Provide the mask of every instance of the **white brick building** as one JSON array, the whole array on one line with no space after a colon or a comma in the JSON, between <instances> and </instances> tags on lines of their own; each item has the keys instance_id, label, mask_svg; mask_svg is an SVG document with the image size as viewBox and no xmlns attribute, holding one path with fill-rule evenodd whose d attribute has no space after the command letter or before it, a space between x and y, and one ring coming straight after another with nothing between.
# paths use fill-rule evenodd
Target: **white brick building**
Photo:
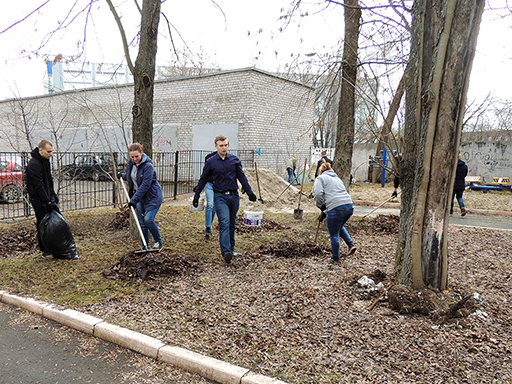
<instances>
[{"instance_id":1,"label":"white brick building","mask_svg":"<svg viewBox=\"0 0 512 384\"><path fill-rule=\"evenodd\" d=\"M309 155L312 146L311 129L314 122L314 89L254 68L245 68L155 82L154 105L154 151L159 152L193 149L214 150L213 138L218 134L224 134L229 138L232 149L251 150L261 149L262 154L269 153L279 154L280 159L261 157L262 165L279 171L289 155L294 154L303 159ZM125 152L131 136L131 110L133 103L133 84L114 87L105 87L72 91L30 98L9 100L0 102L0 151L26 151L45 138L57 144L60 151L108 151L107 140L115 151Z\"/></svg>"}]
</instances>

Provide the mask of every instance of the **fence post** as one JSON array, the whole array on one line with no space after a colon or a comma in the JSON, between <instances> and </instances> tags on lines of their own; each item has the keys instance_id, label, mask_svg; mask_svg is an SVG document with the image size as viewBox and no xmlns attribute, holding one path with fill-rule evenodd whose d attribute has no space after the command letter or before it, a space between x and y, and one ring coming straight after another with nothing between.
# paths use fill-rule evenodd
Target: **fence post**
<instances>
[{"instance_id":1,"label":"fence post","mask_svg":"<svg viewBox=\"0 0 512 384\"><path fill-rule=\"evenodd\" d=\"M23 161L23 173L22 182L23 208L24 214L26 217L30 216L30 213L29 198L25 180L26 167L29 161L29 154L26 152L22 152L21 154Z\"/></svg>"},{"instance_id":2,"label":"fence post","mask_svg":"<svg viewBox=\"0 0 512 384\"><path fill-rule=\"evenodd\" d=\"M382 152L382 165L383 163L382 170L382 174L381 187L385 187L386 168L387 164L387 151L385 147L381 152Z\"/></svg>"},{"instance_id":3,"label":"fence post","mask_svg":"<svg viewBox=\"0 0 512 384\"><path fill-rule=\"evenodd\" d=\"M112 152L112 164L113 170L112 168L112 173L116 172L116 175L112 175L112 182L113 180L112 189L112 199L114 207L116 206L117 202L117 196L116 181L118 173L118 153L116 152Z\"/></svg>"},{"instance_id":4,"label":"fence post","mask_svg":"<svg viewBox=\"0 0 512 384\"><path fill-rule=\"evenodd\" d=\"M177 192L178 174L178 167L179 151L176 151L175 154L175 158L174 173L175 171L174 178L174 195L173 197L175 201L177 198Z\"/></svg>"}]
</instances>

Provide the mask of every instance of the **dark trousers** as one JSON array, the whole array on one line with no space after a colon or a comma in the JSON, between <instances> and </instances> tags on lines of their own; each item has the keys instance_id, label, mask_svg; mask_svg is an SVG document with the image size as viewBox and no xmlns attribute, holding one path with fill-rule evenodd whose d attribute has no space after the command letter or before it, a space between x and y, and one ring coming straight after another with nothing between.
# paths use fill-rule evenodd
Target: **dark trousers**
<instances>
[{"instance_id":1,"label":"dark trousers","mask_svg":"<svg viewBox=\"0 0 512 384\"><path fill-rule=\"evenodd\" d=\"M47 251L42 242L39 229L40 224L46 214L46 210L45 206L39 198L34 198L30 197L30 201L35 213L36 219L37 234L38 246L42 252L47 252ZM53 209L60 213L59 207L56 203L52 202Z\"/></svg>"}]
</instances>

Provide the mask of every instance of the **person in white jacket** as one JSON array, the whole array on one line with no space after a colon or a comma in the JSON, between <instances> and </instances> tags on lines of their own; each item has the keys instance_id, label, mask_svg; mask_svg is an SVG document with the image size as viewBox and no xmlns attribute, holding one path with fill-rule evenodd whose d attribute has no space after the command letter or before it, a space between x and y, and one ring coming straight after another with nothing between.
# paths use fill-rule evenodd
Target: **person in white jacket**
<instances>
[{"instance_id":1,"label":"person in white jacket","mask_svg":"<svg viewBox=\"0 0 512 384\"><path fill-rule=\"evenodd\" d=\"M331 262L339 262L340 236L349 248L348 255L352 255L356 250L354 243L344 225L352 215L354 211L353 202L345 187L343 182L332 169L331 164L326 162L321 165L319 170L319 174L314 183L314 195L316 206L322 210L319 220L327 219L327 226L329 231L332 250Z\"/></svg>"}]
</instances>

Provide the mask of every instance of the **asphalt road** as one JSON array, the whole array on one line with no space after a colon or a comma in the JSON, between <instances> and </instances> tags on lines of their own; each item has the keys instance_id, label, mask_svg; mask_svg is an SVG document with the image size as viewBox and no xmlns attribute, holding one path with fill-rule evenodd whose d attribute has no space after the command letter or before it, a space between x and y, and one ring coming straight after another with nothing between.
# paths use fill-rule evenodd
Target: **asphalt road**
<instances>
[{"instance_id":1,"label":"asphalt road","mask_svg":"<svg viewBox=\"0 0 512 384\"><path fill-rule=\"evenodd\" d=\"M203 384L212 382L199 376L175 369L157 361L100 339L69 328L25 310L13 307L0 302L0 384L50 384L83 383L106 384L172 383L177 384Z\"/></svg>"}]
</instances>

